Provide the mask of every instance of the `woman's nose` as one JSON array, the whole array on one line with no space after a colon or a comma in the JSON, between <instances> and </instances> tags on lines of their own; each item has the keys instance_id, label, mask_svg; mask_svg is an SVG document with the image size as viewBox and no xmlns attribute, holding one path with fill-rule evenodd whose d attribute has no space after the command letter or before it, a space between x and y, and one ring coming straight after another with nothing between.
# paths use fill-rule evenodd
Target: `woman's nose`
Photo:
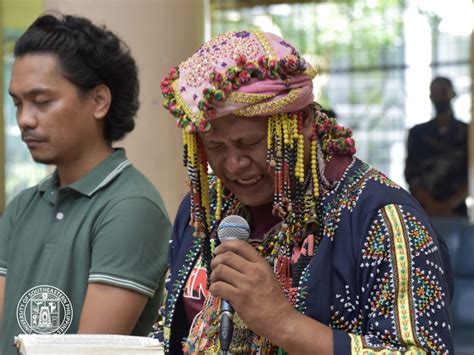
<instances>
[{"instance_id":1,"label":"woman's nose","mask_svg":"<svg viewBox=\"0 0 474 355\"><path fill-rule=\"evenodd\" d=\"M228 173L233 176L237 177L249 167L250 163L250 159L239 150L237 149L229 150L225 159L225 168Z\"/></svg>"}]
</instances>

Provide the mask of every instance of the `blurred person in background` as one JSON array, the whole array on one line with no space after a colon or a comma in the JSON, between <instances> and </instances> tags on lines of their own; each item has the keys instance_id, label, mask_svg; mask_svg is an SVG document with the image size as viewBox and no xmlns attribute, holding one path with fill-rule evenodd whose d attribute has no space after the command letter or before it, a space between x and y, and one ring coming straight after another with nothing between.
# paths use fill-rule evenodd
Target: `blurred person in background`
<instances>
[{"instance_id":1,"label":"blurred person in background","mask_svg":"<svg viewBox=\"0 0 474 355\"><path fill-rule=\"evenodd\" d=\"M436 77L430 84L430 98L437 114L430 121L416 125L409 130L407 145L407 155L405 171L405 177L411 193L422 205L432 217L467 217L467 210L465 200L468 193L468 125L456 119L452 106L452 101L456 95L451 79L444 77Z\"/></svg>"}]
</instances>

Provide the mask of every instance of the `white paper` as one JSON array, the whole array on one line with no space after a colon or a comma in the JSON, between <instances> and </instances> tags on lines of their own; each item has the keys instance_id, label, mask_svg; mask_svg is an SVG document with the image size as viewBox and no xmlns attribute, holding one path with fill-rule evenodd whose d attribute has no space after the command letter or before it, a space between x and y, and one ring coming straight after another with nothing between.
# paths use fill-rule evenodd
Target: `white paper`
<instances>
[{"instance_id":1,"label":"white paper","mask_svg":"<svg viewBox=\"0 0 474 355\"><path fill-rule=\"evenodd\" d=\"M145 337L117 335L84 334L44 335L30 334L32 335L21 334L15 338L15 342L21 355L39 355L74 354L94 354L109 355L122 354L163 354L163 348L161 343L156 339Z\"/></svg>"}]
</instances>

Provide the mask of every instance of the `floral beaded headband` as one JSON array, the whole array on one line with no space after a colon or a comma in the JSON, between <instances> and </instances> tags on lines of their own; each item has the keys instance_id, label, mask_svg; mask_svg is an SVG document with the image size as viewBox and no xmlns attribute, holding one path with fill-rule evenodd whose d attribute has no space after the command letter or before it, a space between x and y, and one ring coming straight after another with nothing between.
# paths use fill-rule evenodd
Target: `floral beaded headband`
<instances>
[{"instance_id":1,"label":"floral beaded headband","mask_svg":"<svg viewBox=\"0 0 474 355\"><path fill-rule=\"evenodd\" d=\"M171 68L168 74L161 82L161 89L165 99L164 106L176 117L178 126L189 132L208 131L210 127L209 121L232 113L238 116L267 116L278 113L296 111L313 102L312 81L317 72L305 61L291 44L274 34L254 30L252 31L229 32L212 39L199 48L196 53L178 67Z\"/></svg>"}]
</instances>

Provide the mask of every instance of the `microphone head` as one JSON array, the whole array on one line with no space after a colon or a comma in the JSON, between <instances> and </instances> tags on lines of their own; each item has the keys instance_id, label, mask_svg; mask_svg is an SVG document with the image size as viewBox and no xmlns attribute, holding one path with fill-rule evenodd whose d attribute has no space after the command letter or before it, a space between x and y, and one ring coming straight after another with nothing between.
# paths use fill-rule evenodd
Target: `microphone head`
<instances>
[{"instance_id":1,"label":"microphone head","mask_svg":"<svg viewBox=\"0 0 474 355\"><path fill-rule=\"evenodd\" d=\"M243 217L236 215L229 215L222 220L217 229L217 234L220 241L223 242L229 240L248 240L250 233L250 228L248 223Z\"/></svg>"}]
</instances>

